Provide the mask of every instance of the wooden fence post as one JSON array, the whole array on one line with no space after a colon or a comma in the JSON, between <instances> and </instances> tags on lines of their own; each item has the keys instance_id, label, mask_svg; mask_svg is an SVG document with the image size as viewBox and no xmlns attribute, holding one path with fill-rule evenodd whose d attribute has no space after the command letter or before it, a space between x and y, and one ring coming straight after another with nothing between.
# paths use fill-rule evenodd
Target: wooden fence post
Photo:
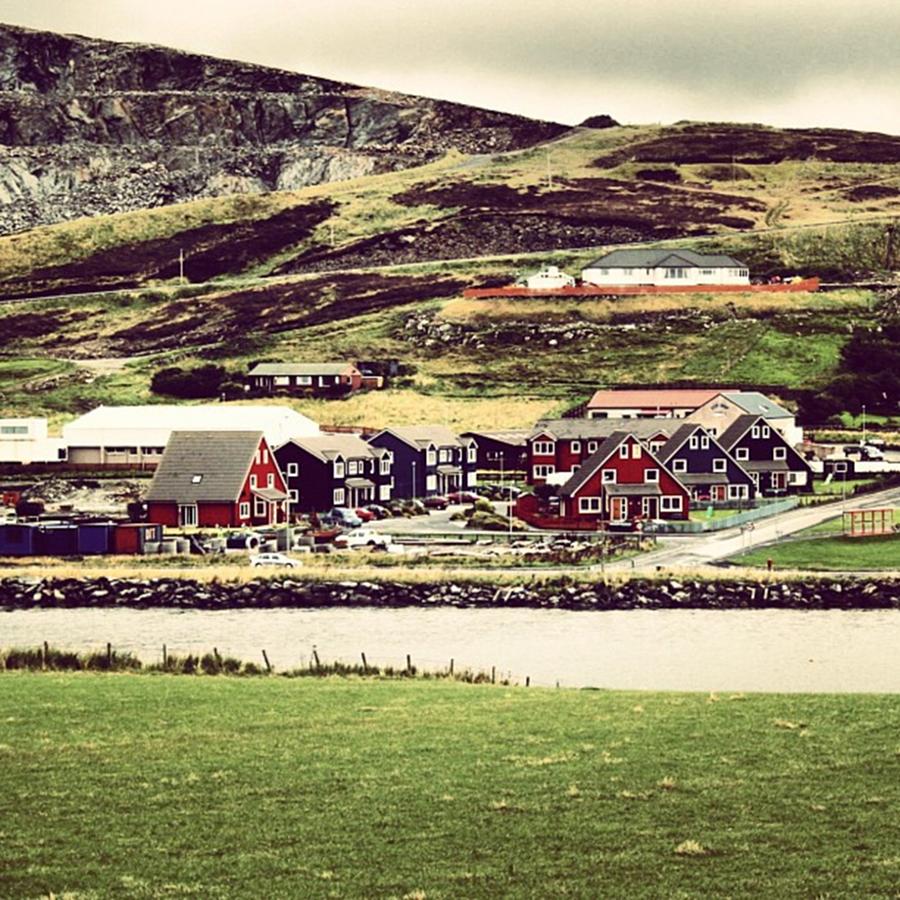
<instances>
[{"instance_id":1,"label":"wooden fence post","mask_svg":"<svg viewBox=\"0 0 900 900\"><path fill-rule=\"evenodd\" d=\"M363 671L364 674L367 674L367 663L366 656L364 652L362 652L361 655Z\"/></svg>"},{"instance_id":2,"label":"wooden fence post","mask_svg":"<svg viewBox=\"0 0 900 900\"><path fill-rule=\"evenodd\" d=\"M491 674L491 683L494 684L496 683L496 667L492 665Z\"/></svg>"},{"instance_id":3,"label":"wooden fence post","mask_svg":"<svg viewBox=\"0 0 900 900\"><path fill-rule=\"evenodd\" d=\"M526 676L525 686L528 687L530 686L530 676Z\"/></svg>"},{"instance_id":4,"label":"wooden fence post","mask_svg":"<svg viewBox=\"0 0 900 900\"><path fill-rule=\"evenodd\" d=\"M407 674L411 674L412 670L411 655L407 653L406 657L407 669Z\"/></svg>"},{"instance_id":5,"label":"wooden fence post","mask_svg":"<svg viewBox=\"0 0 900 900\"><path fill-rule=\"evenodd\" d=\"M106 649L106 657L107 669L111 669L112 665L112 649L111 642L107 642Z\"/></svg>"},{"instance_id":6,"label":"wooden fence post","mask_svg":"<svg viewBox=\"0 0 900 900\"><path fill-rule=\"evenodd\" d=\"M271 673L272 669L270 661L264 648L262 651L263 658L267 669L267 672Z\"/></svg>"},{"instance_id":7,"label":"wooden fence post","mask_svg":"<svg viewBox=\"0 0 900 900\"><path fill-rule=\"evenodd\" d=\"M165 670L167 667L167 645L163 643L162 651L163 669Z\"/></svg>"},{"instance_id":8,"label":"wooden fence post","mask_svg":"<svg viewBox=\"0 0 900 900\"><path fill-rule=\"evenodd\" d=\"M49 656L49 649L48 642L44 640L41 655L41 665L42 671L46 669Z\"/></svg>"},{"instance_id":9,"label":"wooden fence post","mask_svg":"<svg viewBox=\"0 0 900 900\"><path fill-rule=\"evenodd\" d=\"M452 676L454 673L454 659L452 658L451 657L449 669L449 674Z\"/></svg>"},{"instance_id":10,"label":"wooden fence post","mask_svg":"<svg viewBox=\"0 0 900 900\"><path fill-rule=\"evenodd\" d=\"M316 649L314 648L312 652L315 664L315 669L318 671L321 667L319 657Z\"/></svg>"}]
</instances>

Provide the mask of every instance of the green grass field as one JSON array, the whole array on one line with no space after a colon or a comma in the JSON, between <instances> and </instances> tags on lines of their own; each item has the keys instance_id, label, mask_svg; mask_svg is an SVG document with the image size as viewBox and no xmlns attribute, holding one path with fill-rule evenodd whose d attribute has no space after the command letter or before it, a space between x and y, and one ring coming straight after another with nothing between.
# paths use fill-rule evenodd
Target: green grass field
<instances>
[{"instance_id":1,"label":"green grass field","mask_svg":"<svg viewBox=\"0 0 900 900\"><path fill-rule=\"evenodd\" d=\"M850 538L837 534L833 537L815 538L785 541L776 545L764 547L735 558L736 564L752 566L765 566L770 558L777 568L848 571L900 569L900 535L859 538ZM840 531L839 519L837 526L823 527L822 531Z\"/></svg>"},{"instance_id":2,"label":"green grass field","mask_svg":"<svg viewBox=\"0 0 900 900\"><path fill-rule=\"evenodd\" d=\"M305 681L171 676L6 674L0 699L0 797L0 895L10 897L552 897L895 897L898 882L900 698L892 696L715 696L509 688L437 682Z\"/></svg>"}]
</instances>

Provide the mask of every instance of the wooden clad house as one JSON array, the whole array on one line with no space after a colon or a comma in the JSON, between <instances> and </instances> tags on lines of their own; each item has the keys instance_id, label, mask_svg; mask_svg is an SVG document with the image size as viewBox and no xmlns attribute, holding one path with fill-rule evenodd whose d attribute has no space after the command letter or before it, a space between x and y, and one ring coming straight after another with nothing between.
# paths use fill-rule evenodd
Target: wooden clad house
<instances>
[{"instance_id":1,"label":"wooden clad house","mask_svg":"<svg viewBox=\"0 0 900 900\"><path fill-rule=\"evenodd\" d=\"M168 526L237 527L270 525L286 521L288 500L285 483L277 463L262 432L213 431L209 432L175 432L171 435L146 497L149 521Z\"/></svg>"},{"instance_id":2,"label":"wooden clad house","mask_svg":"<svg viewBox=\"0 0 900 900\"><path fill-rule=\"evenodd\" d=\"M251 388L268 394L291 393L322 395L348 393L360 389L363 385L363 375L355 365L345 362L335 363L258 363L248 373L248 382Z\"/></svg>"},{"instance_id":3,"label":"wooden clad house","mask_svg":"<svg viewBox=\"0 0 900 900\"><path fill-rule=\"evenodd\" d=\"M275 455L286 480L293 510L308 512L313 511L325 511L334 506L356 507L372 503L382 503L391 499L393 490L392 455L389 449L373 446L359 436L348 434L329 434L316 437L293 439L275 449Z\"/></svg>"},{"instance_id":4,"label":"wooden clad house","mask_svg":"<svg viewBox=\"0 0 900 900\"><path fill-rule=\"evenodd\" d=\"M652 452L660 449L674 430L673 422L664 420L636 419L625 422L613 419L561 419L540 421L527 439L527 482L533 485L546 483L548 479L560 483L565 473L573 474L581 465L597 451L603 442L615 432L622 431L634 435L646 444Z\"/></svg>"},{"instance_id":5,"label":"wooden clad house","mask_svg":"<svg viewBox=\"0 0 900 900\"><path fill-rule=\"evenodd\" d=\"M590 519L612 525L629 527L640 521L652 519L688 519L690 499L687 489L635 435L619 431L611 434L560 489L560 512L563 519Z\"/></svg>"},{"instance_id":6,"label":"wooden clad house","mask_svg":"<svg viewBox=\"0 0 900 900\"><path fill-rule=\"evenodd\" d=\"M384 429L368 439L374 447L390 450L393 457L394 497L411 498L441 495L474 487L477 480L477 446L474 440L461 438L445 426L404 426Z\"/></svg>"},{"instance_id":7,"label":"wooden clad house","mask_svg":"<svg viewBox=\"0 0 900 900\"><path fill-rule=\"evenodd\" d=\"M701 426L696 424L681 425L659 452L659 459L681 483L687 487L692 499L699 501L721 502L737 500L749 500L756 496L756 486L750 475L716 439Z\"/></svg>"},{"instance_id":8,"label":"wooden clad house","mask_svg":"<svg viewBox=\"0 0 900 900\"><path fill-rule=\"evenodd\" d=\"M810 466L777 429L764 416L746 415L738 418L719 438L719 442L750 475L758 491L765 496L772 496L811 491L813 474Z\"/></svg>"},{"instance_id":9,"label":"wooden clad house","mask_svg":"<svg viewBox=\"0 0 900 900\"><path fill-rule=\"evenodd\" d=\"M471 431L461 434L460 438L474 441L477 447L477 466L480 471L501 472L523 472L527 470L529 432L524 430L497 430L495 431Z\"/></svg>"}]
</instances>

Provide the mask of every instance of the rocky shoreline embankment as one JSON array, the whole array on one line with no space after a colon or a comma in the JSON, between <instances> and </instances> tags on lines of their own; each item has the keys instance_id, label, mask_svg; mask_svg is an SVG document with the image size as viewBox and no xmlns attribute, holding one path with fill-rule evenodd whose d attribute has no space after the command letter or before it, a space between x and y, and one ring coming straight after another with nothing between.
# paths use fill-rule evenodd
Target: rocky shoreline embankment
<instances>
[{"instance_id":1,"label":"rocky shoreline embankment","mask_svg":"<svg viewBox=\"0 0 900 900\"><path fill-rule=\"evenodd\" d=\"M511 586L477 582L404 583L397 581L323 581L284 577L246 581L201 581L179 578L138 579L134 578L7 578L0 580L0 609L77 608L267 609L272 608L382 607L553 608L576 610L687 609L900 609L900 581L888 579L818 578L758 582L750 579L636 579L620 582L597 582L537 581L531 584Z\"/></svg>"}]
</instances>

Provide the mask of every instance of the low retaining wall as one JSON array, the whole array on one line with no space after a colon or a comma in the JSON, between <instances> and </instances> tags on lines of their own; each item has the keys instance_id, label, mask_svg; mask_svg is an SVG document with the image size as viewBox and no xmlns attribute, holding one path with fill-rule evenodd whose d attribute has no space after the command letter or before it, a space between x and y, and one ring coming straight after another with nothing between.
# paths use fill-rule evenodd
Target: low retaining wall
<instances>
[{"instance_id":1,"label":"low retaining wall","mask_svg":"<svg viewBox=\"0 0 900 900\"><path fill-rule=\"evenodd\" d=\"M245 582L201 582L184 579L38 579L8 578L0 580L0 609L93 607L231 609L235 608L394 607L420 606L564 608L578 610L667 609L746 609L769 608L812 609L900 609L900 581L887 579L814 578L792 581L637 579L619 583L594 583L538 582L531 585L510 587L481 583L322 582L283 577Z\"/></svg>"}]
</instances>

